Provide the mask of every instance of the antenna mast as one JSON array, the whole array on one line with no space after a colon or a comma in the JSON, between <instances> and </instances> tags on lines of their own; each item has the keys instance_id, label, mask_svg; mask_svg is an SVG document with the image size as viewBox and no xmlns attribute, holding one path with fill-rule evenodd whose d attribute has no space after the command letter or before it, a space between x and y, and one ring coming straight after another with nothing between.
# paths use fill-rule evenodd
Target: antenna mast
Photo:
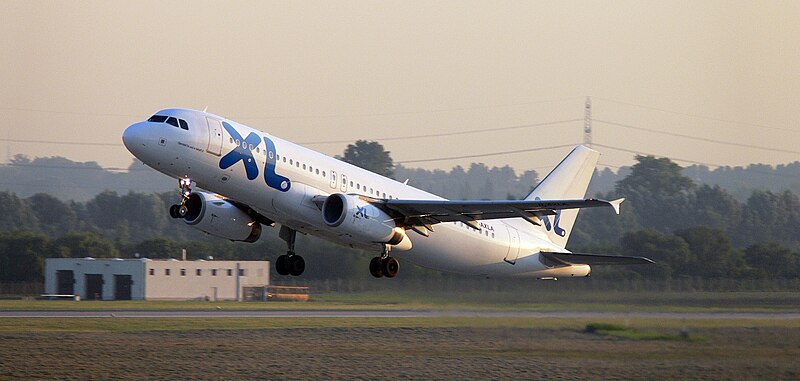
<instances>
[{"instance_id":1,"label":"antenna mast","mask_svg":"<svg viewBox=\"0 0 800 381\"><path fill-rule=\"evenodd\" d=\"M584 128L583 132L584 140L584 145L591 148L592 146L592 111L591 98L587 96L585 106Z\"/></svg>"}]
</instances>

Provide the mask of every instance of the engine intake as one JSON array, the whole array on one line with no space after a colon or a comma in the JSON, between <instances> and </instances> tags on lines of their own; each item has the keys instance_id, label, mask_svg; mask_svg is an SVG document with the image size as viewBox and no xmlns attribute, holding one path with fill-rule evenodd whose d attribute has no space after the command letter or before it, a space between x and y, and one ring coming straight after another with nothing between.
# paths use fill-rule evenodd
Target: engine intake
<instances>
[{"instance_id":1,"label":"engine intake","mask_svg":"<svg viewBox=\"0 0 800 381\"><path fill-rule=\"evenodd\" d=\"M213 194L202 192L193 192L185 203L188 211L183 219L186 224L209 234L234 241L253 242L258 240L262 231L261 224L256 221L245 212L229 202Z\"/></svg>"}]
</instances>

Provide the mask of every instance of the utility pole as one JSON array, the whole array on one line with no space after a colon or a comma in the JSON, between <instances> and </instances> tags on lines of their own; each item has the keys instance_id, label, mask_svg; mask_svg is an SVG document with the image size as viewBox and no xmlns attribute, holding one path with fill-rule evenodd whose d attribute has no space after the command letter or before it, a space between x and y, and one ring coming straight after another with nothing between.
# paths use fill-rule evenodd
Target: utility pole
<instances>
[{"instance_id":1,"label":"utility pole","mask_svg":"<svg viewBox=\"0 0 800 381\"><path fill-rule=\"evenodd\" d=\"M592 110L591 99L587 95L585 106L584 131L583 129L584 135L584 145L585 145L591 148L592 144Z\"/></svg>"}]
</instances>

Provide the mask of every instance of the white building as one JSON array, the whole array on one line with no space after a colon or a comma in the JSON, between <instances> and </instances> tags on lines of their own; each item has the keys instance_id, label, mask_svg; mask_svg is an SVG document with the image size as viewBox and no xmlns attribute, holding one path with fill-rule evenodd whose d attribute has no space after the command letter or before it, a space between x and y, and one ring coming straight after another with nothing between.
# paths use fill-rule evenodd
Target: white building
<instances>
[{"instance_id":1,"label":"white building","mask_svg":"<svg viewBox=\"0 0 800 381\"><path fill-rule=\"evenodd\" d=\"M120 300L154 300L158 299L185 300L191 299L224 300L242 300L242 287L263 286L269 285L269 261L194 261L131 259L55 258L48 258L45 265L45 294L78 295L83 299Z\"/></svg>"}]
</instances>

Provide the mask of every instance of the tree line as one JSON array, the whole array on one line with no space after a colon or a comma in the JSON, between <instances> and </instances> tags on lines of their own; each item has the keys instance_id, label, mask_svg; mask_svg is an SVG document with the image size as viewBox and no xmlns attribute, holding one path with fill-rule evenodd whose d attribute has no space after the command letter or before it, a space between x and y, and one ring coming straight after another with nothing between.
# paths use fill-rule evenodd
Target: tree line
<instances>
[{"instance_id":1,"label":"tree line","mask_svg":"<svg viewBox=\"0 0 800 381\"><path fill-rule=\"evenodd\" d=\"M645 256L657 261L657 265L605 268L593 272L596 277L628 277L675 279L686 277L717 278L797 278L800 271L800 236L800 200L794 192L754 191L743 203L720 186L698 185L676 164L667 159L639 156L627 176L617 181L612 191L594 195L608 199L626 197L619 217L604 208L582 210L571 237L569 249L575 252L598 252ZM274 229L265 228L262 239L254 244L231 242L207 235L169 217L165 210L180 197L174 192L146 193L105 191L83 202L65 201L45 193L23 197L11 192L0 192L0 282L41 281L45 257L70 257L179 258L182 247L188 249L189 259L274 259L287 250ZM375 141L349 147L341 159L378 172L393 175L401 181L408 177L411 185L452 199L520 198L530 191L538 176L533 170L517 176L511 168L488 168L480 163L453 172L412 170L393 165L388 152ZM367 264L373 254L338 246L312 237L300 236L297 250L303 253L309 266L304 277L314 279L341 278L368 279ZM402 271L403 277L448 277L433 271L406 265Z\"/></svg>"}]
</instances>

